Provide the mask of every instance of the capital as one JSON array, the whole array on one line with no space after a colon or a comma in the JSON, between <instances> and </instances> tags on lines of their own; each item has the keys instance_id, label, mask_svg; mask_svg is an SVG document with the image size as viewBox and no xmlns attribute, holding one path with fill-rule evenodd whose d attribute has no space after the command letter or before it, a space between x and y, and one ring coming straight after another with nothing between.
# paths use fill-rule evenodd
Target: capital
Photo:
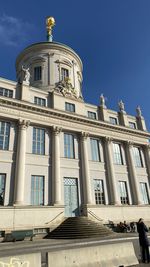
<instances>
[{"instance_id":1,"label":"capital","mask_svg":"<svg viewBox=\"0 0 150 267\"><path fill-rule=\"evenodd\" d=\"M113 140L113 138L108 136L105 136L104 139L107 143L111 143Z\"/></svg>"},{"instance_id":2,"label":"capital","mask_svg":"<svg viewBox=\"0 0 150 267\"><path fill-rule=\"evenodd\" d=\"M62 128L57 126L53 126L52 129L53 127L53 133L56 135L60 134L60 133L62 130Z\"/></svg>"},{"instance_id":3,"label":"capital","mask_svg":"<svg viewBox=\"0 0 150 267\"><path fill-rule=\"evenodd\" d=\"M89 133L87 132L81 132L81 136L83 140L85 140L89 137Z\"/></svg>"},{"instance_id":4,"label":"capital","mask_svg":"<svg viewBox=\"0 0 150 267\"><path fill-rule=\"evenodd\" d=\"M20 119L18 120L19 128L24 130L27 129L30 124L30 122L31 121L27 120Z\"/></svg>"}]
</instances>

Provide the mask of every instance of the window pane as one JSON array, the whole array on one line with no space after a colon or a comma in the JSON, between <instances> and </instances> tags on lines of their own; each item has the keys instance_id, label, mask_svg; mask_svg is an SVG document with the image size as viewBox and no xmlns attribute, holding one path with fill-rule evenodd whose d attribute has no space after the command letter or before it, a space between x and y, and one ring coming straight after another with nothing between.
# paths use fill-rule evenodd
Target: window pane
<instances>
[{"instance_id":1,"label":"window pane","mask_svg":"<svg viewBox=\"0 0 150 267\"><path fill-rule=\"evenodd\" d=\"M41 106L46 106L46 100L42 98L36 97L34 97L34 103Z\"/></svg>"},{"instance_id":2,"label":"window pane","mask_svg":"<svg viewBox=\"0 0 150 267\"><path fill-rule=\"evenodd\" d=\"M91 156L93 161L100 161L100 155L99 144L99 140L95 139L90 138L92 139L90 139L91 149Z\"/></svg>"},{"instance_id":3,"label":"window pane","mask_svg":"<svg viewBox=\"0 0 150 267\"><path fill-rule=\"evenodd\" d=\"M68 69L62 68L61 69L61 75L62 81L65 81L65 78L68 77L69 77L69 73Z\"/></svg>"},{"instance_id":4,"label":"window pane","mask_svg":"<svg viewBox=\"0 0 150 267\"><path fill-rule=\"evenodd\" d=\"M34 70L34 81L37 81L42 79L42 70L41 66L37 66L39 67L35 67Z\"/></svg>"},{"instance_id":5,"label":"window pane","mask_svg":"<svg viewBox=\"0 0 150 267\"><path fill-rule=\"evenodd\" d=\"M121 204L129 204L127 191L126 182L122 181L119 181L119 188L120 196Z\"/></svg>"},{"instance_id":6,"label":"window pane","mask_svg":"<svg viewBox=\"0 0 150 267\"><path fill-rule=\"evenodd\" d=\"M3 150L8 150L9 144L10 127L10 123L6 122L0 122L0 149Z\"/></svg>"},{"instance_id":7,"label":"window pane","mask_svg":"<svg viewBox=\"0 0 150 267\"><path fill-rule=\"evenodd\" d=\"M92 119L96 119L96 114L97 113L93 112L88 111L88 117Z\"/></svg>"},{"instance_id":8,"label":"window pane","mask_svg":"<svg viewBox=\"0 0 150 267\"><path fill-rule=\"evenodd\" d=\"M0 87L0 95L3 96L11 98L13 97L13 90L8 89Z\"/></svg>"},{"instance_id":9,"label":"window pane","mask_svg":"<svg viewBox=\"0 0 150 267\"><path fill-rule=\"evenodd\" d=\"M4 205L4 201L5 187L6 174L0 174L0 205Z\"/></svg>"},{"instance_id":10,"label":"window pane","mask_svg":"<svg viewBox=\"0 0 150 267\"><path fill-rule=\"evenodd\" d=\"M133 147L133 153L135 165L137 167L143 167L143 164L141 154L141 150L137 147Z\"/></svg>"},{"instance_id":11,"label":"window pane","mask_svg":"<svg viewBox=\"0 0 150 267\"><path fill-rule=\"evenodd\" d=\"M64 157L69 158L75 158L74 151L74 137L73 135L64 133Z\"/></svg>"},{"instance_id":12,"label":"window pane","mask_svg":"<svg viewBox=\"0 0 150 267\"><path fill-rule=\"evenodd\" d=\"M141 194L142 196L143 204L149 204L149 199L148 195L147 184L145 183L140 183Z\"/></svg>"},{"instance_id":13,"label":"window pane","mask_svg":"<svg viewBox=\"0 0 150 267\"><path fill-rule=\"evenodd\" d=\"M31 176L31 204L34 205L44 205L44 176Z\"/></svg>"},{"instance_id":14,"label":"window pane","mask_svg":"<svg viewBox=\"0 0 150 267\"><path fill-rule=\"evenodd\" d=\"M65 102L65 109L66 111L75 112L75 105L71 103Z\"/></svg>"},{"instance_id":15,"label":"window pane","mask_svg":"<svg viewBox=\"0 0 150 267\"><path fill-rule=\"evenodd\" d=\"M33 134L32 149L32 153L37 154L39 154L44 155L45 153L45 130L40 128L37 128L33 127Z\"/></svg>"},{"instance_id":16,"label":"window pane","mask_svg":"<svg viewBox=\"0 0 150 267\"><path fill-rule=\"evenodd\" d=\"M114 143L113 144L113 148L114 162L116 164L122 165L123 163L122 159L121 148L120 144Z\"/></svg>"},{"instance_id":17,"label":"window pane","mask_svg":"<svg viewBox=\"0 0 150 267\"><path fill-rule=\"evenodd\" d=\"M103 184L103 180L98 179L94 179L94 186L95 200L96 204L105 204L104 189Z\"/></svg>"},{"instance_id":18,"label":"window pane","mask_svg":"<svg viewBox=\"0 0 150 267\"><path fill-rule=\"evenodd\" d=\"M129 127L133 129L136 129L136 124L132 122L129 122Z\"/></svg>"},{"instance_id":19,"label":"window pane","mask_svg":"<svg viewBox=\"0 0 150 267\"><path fill-rule=\"evenodd\" d=\"M110 123L114 125L118 124L117 123L117 118L112 117L108 118L110 119Z\"/></svg>"}]
</instances>

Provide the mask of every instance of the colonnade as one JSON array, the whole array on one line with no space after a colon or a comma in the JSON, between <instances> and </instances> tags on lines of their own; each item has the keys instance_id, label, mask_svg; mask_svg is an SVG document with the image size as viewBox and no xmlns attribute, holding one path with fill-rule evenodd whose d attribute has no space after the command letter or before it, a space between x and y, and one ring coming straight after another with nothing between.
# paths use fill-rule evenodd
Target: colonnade
<instances>
[{"instance_id":1,"label":"colonnade","mask_svg":"<svg viewBox=\"0 0 150 267\"><path fill-rule=\"evenodd\" d=\"M16 165L15 182L15 186L14 205L24 205L24 198L25 176L25 168L26 146L26 132L30 122L23 120L19 120L19 124L18 127L19 131L18 135L17 152ZM53 197L54 205L62 205L62 185L60 171L60 135L62 128L55 126L51 128L53 133L52 136L52 169ZM87 139L89 136L89 134L85 132L80 132L81 158L81 171L83 179L83 191L84 204L89 205L93 205L92 190L89 163L87 143ZM120 197L118 193L117 185L117 181L115 178L115 172L113 160L112 147L112 139L108 137L103 138L104 144L104 148L106 155L105 159L108 181L110 196L110 205L120 205ZM138 205L142 204L138 179L135 166L132 152L132 148L133 144L130 142L125 142L128 168L130 183L132 188L133 198L133 204ZM150 177L150 164L149 146L143 146L146 166L148 175Z\"/></svg>"}]
</instances>

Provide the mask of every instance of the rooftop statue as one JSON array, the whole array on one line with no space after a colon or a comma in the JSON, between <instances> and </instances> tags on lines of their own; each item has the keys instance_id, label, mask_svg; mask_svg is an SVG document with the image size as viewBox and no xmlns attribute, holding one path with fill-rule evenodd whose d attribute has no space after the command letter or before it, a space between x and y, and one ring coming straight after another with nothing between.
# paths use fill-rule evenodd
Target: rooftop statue
<instances>
[{"instance_id":1,"label":"rooftop statue","mask_svg":"<svg viewBox=\"0 0 150 267\"><path fill-rule=\"evenodd\" d=\"M23 73L23 81L25 81L28 85L30 82L30 75L29 68L24 68L22 65L22 69L21 69Z\"/></svg>"},{"instance_id":2,"label":"rooftop statue","mask_svg":"<svg viewBox=\"0 0 150 267\"><path fill-rule=\"evenodd\" d=\"M118 103L119 109L121 111L125 111L125 107L123 101L121 99Z\"/></svg>"},{"instance_id":3,"label":"rooftop statue","mask_svg":"<svg viewBox=\"0 0 150 267\"><path fill-rule=\"evenodd\" d=\"M101 94L100 97L100 106L106 107L105 102L105 98L103 94Z\"/></svg>"},{"instance_id":4,"label":"rooftop statue","mask_svg":"<svg viewBox=\"0 0 150 267\"><path fill-rule=\"evenodd\" d=\"M139 105L138 105L136 109L137 115L139 117L143 116L142 115L141 109Z\"/></svg>"},{"instance_id":5,"label":"rooftop statue","mask_svg":"<svg viewBox=\"0 0 150 267\"><path fill-rule=\"evenodd\" d=\"M46 22L47 36L47 41L52 42L52 37L53 39L52 33L52 29L55 25L55 19L52 17L47 17Z\"/></svg>"}]
</instances>

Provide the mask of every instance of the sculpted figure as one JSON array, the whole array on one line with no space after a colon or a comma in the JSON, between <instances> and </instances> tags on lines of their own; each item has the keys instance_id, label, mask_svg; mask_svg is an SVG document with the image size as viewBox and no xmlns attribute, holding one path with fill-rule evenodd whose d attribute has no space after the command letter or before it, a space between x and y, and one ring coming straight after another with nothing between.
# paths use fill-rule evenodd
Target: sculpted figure
<instances>
[{"instance_id":1,"label":"sculpted figure","mask_svg":"<svg viewBox=\"0 0 150 267\"><path fill-rule=\"evenodd\" d=\"M30 82L30 75L29 68L27 68L27 69L22 66L22 70L24 74L24 76L23 80L27 83L29 84Z\"/></svg>"},{"instance_id":2,"label":"sculpted figure","mask_svg":"<svg viewBox=\"0 0 150 267\"><path fill-rule=\"evenodd\" d=\"M119 102L118 104L120 111L124 111L125 109L123 101L122 100L120 101Z\"/></svg>"},{"instance_id":3,"label":"sculpted figure","mask_svg":"<svg viewBox=\"0 0 150 267\"><path fill-rule=\"evenodd\" d=\"M100 105L104 107L106 107L105 104L105 98L103 94L101 94L100 97Z\"/></svg>"},{"instance_id":4,"label":"sculpted figure","mask_svg":"<svg viewBox=\"0 0 150 267\"><path fill-rule=\"evenodd\" d=\"M142 114L140 106L138 105L136 109L137 114L140 118L142 115Z\"/></svg>"}]
</instances>

